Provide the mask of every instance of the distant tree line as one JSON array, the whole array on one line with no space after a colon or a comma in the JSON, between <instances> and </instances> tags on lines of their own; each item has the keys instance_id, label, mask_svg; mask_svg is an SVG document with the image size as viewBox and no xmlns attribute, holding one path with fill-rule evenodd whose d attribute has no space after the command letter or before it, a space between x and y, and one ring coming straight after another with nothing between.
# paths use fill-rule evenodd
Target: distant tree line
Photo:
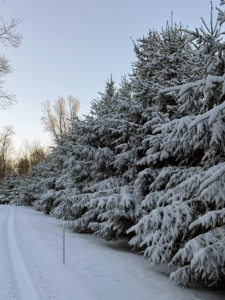
<instances>
[{"instance_id":1,"label":"distant tree line","mask_svg":"<svg viewBox=\"0 0 225 300\"><path fill-rule=\"evenodd\" d=\"M0 132L0 181L9 173L13 171L18 173L18 175L23 176L27 174L35 165L46 158L50 151L50 148L42 144L40 140L34 140L32 143L26 140L21 144L18 154L13 145L13 136L15 133L12 126L4 126ZM43 104L43 115L41 119L44 126L45 131L49 132L53 140L54 141L61 140L64 136L68 134L71 122L77 115L80 105L79 100L70 94L65 100L62 96L54 101L53 109L52 109L50 100L46 100Z\"/></svg>"},{"instance_id":2,"label":"distant tree line","mask_svg":"<svg viewBox=\"0 0 225 300\"><path fill-rule=\"evenodd\" d=\"M5 126L0 132L0 181L9 173L14 171L18 173L19 175L23 176L28 173L29 170L42 160L46 158L46 157L49 152L48 148L43 145L40 140L35 140L31 143L25 140L18 153L14 149L12 137L14 133L12 126Z\"/></svg>"}]
</instances>

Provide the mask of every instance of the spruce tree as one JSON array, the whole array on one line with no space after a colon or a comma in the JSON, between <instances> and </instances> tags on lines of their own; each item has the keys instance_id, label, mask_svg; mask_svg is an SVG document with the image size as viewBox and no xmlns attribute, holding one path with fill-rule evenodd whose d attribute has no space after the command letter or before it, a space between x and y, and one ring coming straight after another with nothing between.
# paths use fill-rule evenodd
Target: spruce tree
<instances>
[{"instance_id":1,"label":"spruce tree","mask_svg":"<svg viewBox=\"0 0 225 300\"><path fill-rule=\"evenodd\" d=\"M178 111L185 115L164 124L159 124L154 127L155 137L149 137L150 144L158 140L158 158L163 151L170 157L177 161L176 165L165 167L161 170L155 180L151 185L149 194L143 202L143 206L149 207L149 213L142 217L136 226L131 229L136 231L136 237L130 242L135 245L146 246L145 255L149 256L149 260L155 264L169 263L170 266L177 267L176 271L171 273L170 280L185 286L194 283L201 283L207 286L219 286L224 284L224 224L223 220L224 200L223 192L224 188L224 124L223 111L225 106L224 101L224 45L219 25L213 25L212 19L209 27L203 21L205 28L191 32L191 40L196 42L198 48L192 50L191 56L195 66L192 81L177 86L161 89L160 94L177 94L178 100ZM154 159L152 151L148 160Z\"/></svg>"}]
</instances>

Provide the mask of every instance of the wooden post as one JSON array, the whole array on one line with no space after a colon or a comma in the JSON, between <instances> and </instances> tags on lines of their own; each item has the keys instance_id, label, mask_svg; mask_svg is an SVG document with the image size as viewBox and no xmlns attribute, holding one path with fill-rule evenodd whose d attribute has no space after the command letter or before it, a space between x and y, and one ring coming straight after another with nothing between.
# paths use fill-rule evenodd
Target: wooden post
<instances>
[{"instance_id":1,"label":"wooden post","mask_svg":"<svg viewBox=\"0 0 225 300\"><path fill-rule=\"evenodd\" d=\"M63 262L65 265L65 223L63 226Z\"/></svg>"}]
</instances>

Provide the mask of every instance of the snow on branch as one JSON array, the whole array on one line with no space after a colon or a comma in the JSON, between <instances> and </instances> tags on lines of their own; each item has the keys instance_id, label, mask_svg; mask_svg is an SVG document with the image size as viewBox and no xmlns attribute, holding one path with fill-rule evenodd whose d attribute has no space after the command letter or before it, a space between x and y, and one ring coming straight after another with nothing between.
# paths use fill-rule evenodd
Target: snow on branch
<instances>
[{"instance_id":1,"label":"snow on branch","mask_svg":"<svg viewBox=\"0 0 225 300\"><path fill-rule=\"evenodd\" d=\"M222 166L211 176L201 184L200 189L201 190L203 190L208 186L214 182L225 173L225 166L223 163Z\"/></svg>"},{"instance_id":2,"label":"snow on branch","mask_svg":"<svg viewBox=\"0 0 225 300\"><path fill-rule=\"evenodd\" d=\"M167 94L169 92L173 91L177 91L181 89L184 85L187 85L185 84L181 85L173 86L172 87L166 88L159 90L159 94L165 94L163 93Z\"/></svg>"},{"instance_id":3,"label":"snow on branch","mask_svg":"<svg viewBox=\"0 0 225 300\"><path fill-rule=\"evenodd\" d=\"M225 108L225 102L223 102L223 103L210 110L203 114L198 116L188 125L188 129L190 130L191 129L199 123L209 118L209 120L208 122L210 126L215 120L222 110L223 111Z\"/></svg>"},{"instance_id":4,"label":"snow on branch","mask_svg":"<svg viewBox=\"0 0 225 300\"><path fill-rule=\"evenodd\" d=\"M217 8L216 8L218 11L218 18L217 18L219 22L220 27L225 21L225 14L221 9ZM225 1L221 1L221 5L225 4Z\"/></svg>"},{"instance_id":5,"label":"snow on branch","mask_svg":"<svg viewBox=\"0 0 225 300\"><path fill-rule=\"evenodd\" d=\"M196 32L187 30L188 29L181 29L181 31L189 34L190 35L188 39L189 42L191 42L197 38L198 38L198 31L196 28Z\"/></svg>"},{"instance_id":6,"label":"snow on branch","mask_svg":"<svg viewBox=\"0 0 225 300\"><path fill-rule=\"evenodd\" d=\"M207 283L208 286L217 286L220 281L220 273L224 272L224 263L225 253L224 249L225 241L224 236L225 230L224 226L220 228L216 228L204 234L199 235L185 244L184 248L180 249L176 255L173 258L169 265L170 266L175 266L177 262L181 260L184 267L180 268L174 272L171 273L170 277L170 281L172 281L183 286L187 286L191 283L201 280L205 284Z\"/></svg>"},{"instance_id":7,"label":"snow on branch","mask_svg":"<svg viewBox=\"0 0 225 300\"><path fill-rule=\"evenodd\" d=\"M204 215L200 217L192 223L189 225L189 229L191 230L196 227L201 225L203 227L208 228L212 227L212 228L217 226L219 223L223 223L224 222L225 214L225 209L221 209L223 210L210 211Z\"/></svg>"}]
</instances>

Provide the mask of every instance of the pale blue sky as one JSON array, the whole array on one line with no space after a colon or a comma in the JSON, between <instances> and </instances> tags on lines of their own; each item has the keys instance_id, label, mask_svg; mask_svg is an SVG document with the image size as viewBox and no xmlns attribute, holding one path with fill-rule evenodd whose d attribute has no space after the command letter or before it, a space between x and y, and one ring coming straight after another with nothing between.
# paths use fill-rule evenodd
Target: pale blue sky
<instances>
[{"instance_id":1,"label":"pale blue sky","mask_svg":"<svg viewBox=\"0 0 225 300\"><path fill-rule=\"evenodd\" d=\"M60 96L66 96L72 94L80 99L81 105L80 114L88 114L91 100L98 97L98 91L103 92L106 80L112 75L118 86L121 76L131 72L131 62L136 61L133 52L133 47L130 37L135 40L147 34L149 29L160 29L170 17L173 10L174 22L180 23L192 29L201 25L201 17L204 17L208 22L210 13L210 1L202 0L164 0L158 1L144 0L30 0L7 0L0 2L0 13L6 19L11 17L24 19L17 30L24 36L21 46L17 49L0 46L0 52L6 54L14 68L14 72L6 78L5 88L16 93L18 102L6 110L0 110L0 127L7 125L12 125L16 131L15 141L16 147L25 139L32 140L39 138L45 141L49 140L49 134L43 132L43 127L40 121L42 107L41 103L47 99L53 100ZM213 1L214 6L219 6L220 0Z\"/></svg>"}]
</instances>

